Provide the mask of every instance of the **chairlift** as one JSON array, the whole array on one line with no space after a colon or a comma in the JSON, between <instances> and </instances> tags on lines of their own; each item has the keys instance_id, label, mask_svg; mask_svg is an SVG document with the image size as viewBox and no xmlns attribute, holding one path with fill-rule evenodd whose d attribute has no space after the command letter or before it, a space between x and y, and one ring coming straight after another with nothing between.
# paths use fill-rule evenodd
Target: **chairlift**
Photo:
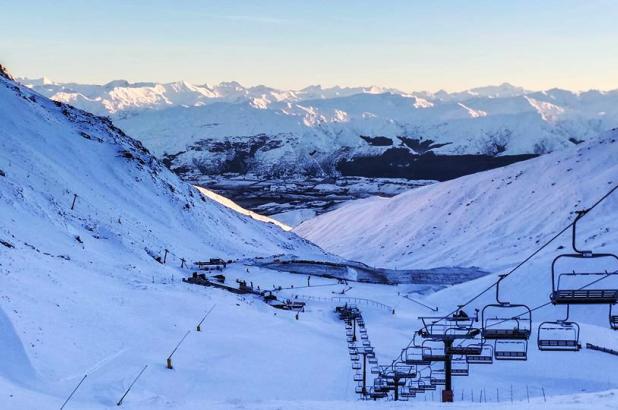
<instances>
[{"instance_id":1,"label":"chairlift","mask_svg":"<svg viewBox=\"0 0 618 410\"><path fill-rule=\"evenodd\" d=\"M359 373L355 373L353 377L353 380L356 382L362 382L363 380L363 375Z\"/></svg>"},{"instance_id":2,"label":"chairlift","mask_svg":"<svg viewBox=\"0 0 618 410\"><path fill-rule=\"evenodd\" d=\"M430 380L429 382L423 384L423 390L428 391L434 391L437 389L436 384L432 384L434 383Z\"/></svg>"},{"instance_id":3,"label":"chairlift","mask_svg":"<svg viewBox=\"0 0 618 410\"><path fill-rule=\"evenodd\" d=\"M375 375L379 375L381 371L380 367L376 365L375 365L371 367L370 372L370 373Z\"/></svg>"},{"instance_id":4,"label":"chairlift","mask_svg":"<svg viewBox=\"0 0 618 410\"><path fill-rule=\"evenodd\" d=\"M393 375L401 379L414 379L417 375L417 371L415 366L408 365L404 363L395 363L393 366Z\"/></svg>"},{"instance_id":5,"label":"chairlift","mask_svg":"<svg viewBox=\"0 0 618 410\"><path fill-rule=\"evenodd\" d=\"M527 305L521 304L513 304L499 300L499 294L500 282L507 276L501 274L496 284L496 303L486 305L482 311L482 335L483 339L492 340L528 340L531 334L532 316L532 311Z\"/></svg>"},{"instance_id":6,"label":"chairlift","mask_svg":"<svg viewBox=\"0 0 618 410\"><path fill-rule=\"evenodd\" d=\"M422 391L427 391L436 390L436 385L432 383L432 375L433 371L431 367L426 367L426 368L419 370L418 388L424 390Z\"/></svg>"},{"instance_id":7,"label":"chairlift","mask_svg":"<svg viewBox=\"0 0 618 410\"><path fill-rule=\"evenodd\" d=\"M401 387L405 386L407 380L393 377L387 377L386 380L387 385L391 387L391 389L394 389L396 387Z\"/></svg>"},{"instance_id":8,"label":"chairlift","mask_svg":"<svg viewBox=\"0 0 618 410\"><path fill-rule=\"evenodd\" d=\"M385 379L381 377L378 377L374 379L374 384L373 388L374 392L386 392L390 391L390 389L387 383L386 379Z\"/></svg>"},{"instance_id":9,"label":"chairlift","mask_svg":"<svg viewBox=\"0 0 618 410\"><path fill-rule=\"evenodd\" d=\"M448 317L420 317L423 323L423 327L418 334L424 338L427 338L439 340L445 340L468 339L476 337L479 333L479 330L474 328L473 325L475 321L475 318L465 317L458 317L450 316Z\"/></svg>"},{"instance_id":10,"label":"chairlift","mask_svg":"<svg viewBox=\"0 0 618 410\"><path fill-rule=\"evenodd\" d=\"M362 366L361 366L360 362L352 362L352 369L355 370L360 370Z\"/></svg>"},{"instance_id":11,"label":"chairlift","mask_svg":"<svg viewBox=\"0 0 618 410\"><path fill-rule=\"evenodd\" d=\"M567 305L567 314L565 319L556 321L547 321L540 324L538 329L537 342L538 349L541 351L579 351L581 348L579 341L580 328L578 324L569 320L569 305Z\"/></svg>"},{"instance_id":12,"label":"chairlift","mask_svg":"<svg viewBox=\"0 0 618 410\"><path fill-rule=\"evenodd\" d=\"M448 353L452 355L464 355L462 356L474 355L476 356L482 353L483 344L478 342L474 340L463 340L453 345L448 348Z\"/></svg>"},{"instance_id":13,"label":"chairlift","mask_svg":"<svg viewBox=\"0 0 618 410\"><path fill-rule=\"evenodd\" d=\"M528 340L496 340L494 347L494 356L496 360L500 360L523 361L527 360Z\"/></svg>"},{"instance_id":14,"label":"chairlift","mask_svg":"<svg viewBox=\"0 0 618 410\"><path fill-rule=\"evenodd\" d=\"M402 358L406 364L415 365L428 365L432 362L429 360L425 360L423 357L423 346L411 346L403 350Z\"/></svg>"},{"instance_id":15,"label":"chairlift","mask_svg":"<svg viewBox=\"0 0 618 410\"><path fill-rule=\"evenodd\" d=\"M573 304L587 305L596 304L616 304L618 301L618 285L614 282L613 286L602 288L588 288L591 286L609 277L618 278L618 270L610 271L582 272L581 268L567 272L557 272L557 263L561 260L567 260L573 263L577 261L595 259L599 260L608 259L618 262L618 256L610 253L598 253L596 254L591 251L579 250L576 245L576 225L578 221L587 211L579 211L572 225L572 246L574 253L558 255L553 261L551 266L552 278L552 292L550 296L551 302L556 305ZM572 285L565 285L564 281L568 279L576 279L582 277L599 277L593 282L578 288Z\"/></svg>"},{"instance_id":16,"label":"chairlift","mask_svg":"<svg viewBox=\"0 0 618 410\"><path fill-rule=\"evenodd\" d=\"M425 391L424 386L420 378L416 380L411 380L408 387L409 392L412 393L416 396L417 393L422 393Z\"/></svg>"},{"instance_id":17,"label":"chairlift","mask_svg":"<svg viewBox=\"0 0 618 410\"><path fill-rule=\"evenodd\" d=\"M445 352L444 342L429 339L422 342L422 354L421 356L422 360L430 362L442 362L446 360L447 356Z\"/></svg>"},{"instance_id":18,"label":"chairlift","mask_svg":"<svg viewBox=\"0 0 618 410\"><path fill-rule=\"evenodd\" d=\"M445 370L443 369L433 369L431 375L431 384L435 386L436 385L445 385L446 383L446 377Z\"/></svg>"},{"instance_id":19,"label":"chairlift","mask_svg":"<svg viewBox=\"0 0 618 410\"><path fill-rule=\"evenodd\" d=\"M489 344L483 343L485 344L480 344L481 348L481 352L477 355L466 355L466 361L470 364L492 364L494 355L493 352L493 346Z\"/></svg>"},{"instance_id":20,"label":"chairlift","mask_svg":"<svg viewBox=\"0 0 618 410\"><path fill-rule=\"evenodd\" d=\"M452 376L469 376L469 364L466 360L466 358L462 356L463 357L454 358L451 363L451 372Z\"/></svg>"},{"instance_id":21,"label":"chairlift","mask_svg":"<svg viewBox=\"0 0 618 410\"><path fill-rule=\"evenodd\" d=\"M610 328L614 330L618 330L618 312L614 312L613 309L614 309L614 305L610 305L609 310L609 320Z\"/></svg>"},{"instance_id":22,"label":"chairlift","mask_svg":"<svg viewBox=\"0 0 618 410\"><path fill-rule=\"evenodd\" d=\"M384 398L386 398L388 394L387 393L387 392L377 390L376 391L374 387L370 387L368 390L368 397L374 400Z\"/></svg>"}]
</instances>

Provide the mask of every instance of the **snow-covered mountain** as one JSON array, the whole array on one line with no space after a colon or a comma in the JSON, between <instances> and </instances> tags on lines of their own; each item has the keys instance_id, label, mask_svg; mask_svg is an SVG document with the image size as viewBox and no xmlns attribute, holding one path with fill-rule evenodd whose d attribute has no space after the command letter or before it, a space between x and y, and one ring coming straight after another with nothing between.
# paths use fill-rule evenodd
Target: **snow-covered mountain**
<instances>
[{"instance_id":1,"label":"snow-covered mountain","mask_svg":"<svg viewBox=\"0 0 618 410\"><path fill-rule=\"evenodd\" d=\"M300 90L278 90L264 86L246 87L234 82L215 85L193 85L183 82L165 84L116 81L103 85L57 84L45 79L35 80L21 79L24 83L54 100L70 103L98 114L110 115L115 124L140 140L159 157L165 158L169 166L187 179L198 181L200 176L225 173L269 175L347 175L371 177L401 177L413 179L445 179L514 162L523 158L507 156L525 154L542 154L571 146L618 125L618 91L601 91L573 92L557 89L535 92L506 84L457 92L405 92L377 87L341 88L308 87ZM422 157L429 153L451 156L439 159ZM453 174L443 175L444 168L453 169Z\"/></svg>"},{"instance_id":2,"label":"snow-covered mountain","mask_svg":"<svg viewBox=\"0 0 618 410\"><path fill-rule=\"evenodd\" d=\"M4 408L20 410L60 408L71 394L66 408L93 410L114 408L130 387L121 407L137 410L165 409L244 408L268 410L402 408L397 402L359 402L355 388L345 328L332 309L349 297L360 305L379 363L389 363L408 342L426 308L401 296L409 295L440 306L440 312L486 285L487 277L425 296L413 285L395 286L360 283L341 284L336 279L313 276L308 288L309 276L265 269L246 259L228 264L224 271L228 285L240 279L265 289L282 288L280 296L308 300L305 311L295 317L295 312L277 311L253 295L237 295L218 289L180 282L180 278L191 274L179 258L195 261L212 257L237 258L286 253L309 259L334 259L316 247L274 225L255 221L206 198L176 177L141 146L108 121L44 97L16 84L0 69L0 345L5 353L0 371L0 392ZM526 406L537 409L571 409L612 407L615 397L618 381L609 354L591 351L543 354L531 347L530 361L472 367L469 376L455 381L457 400L468 401L461 408L478 408L479 387L504 399L509 393L515 403L484 404L487 409L521 408ZM589 314L582 326L583 340L618 349L609 329ZM616 235L612 229L591 239L596 246ZM166 369L166 359L174 349L173 370ZM417 399L434 408L430 393ZM526 283L539 270L534 266L526 271ZM198 333L195 325L210 311Z\"/></svg>"},{"instance_id":3,"label":"snow-covered mountain","mask_svg":"<svg viewBox=\"0 0 618 410\"><path fill-rule=\"evenodd\" d=\"M509 166L415 189L389 199L377 197L351 202L332 212L321 215L300 225L295 231L326 249L346 257L374 264L393 267L478 266L489 271L498 271L514 265L527 252L559 230L573 217L573 212L590 205L610 188L618 184L618 130L614 130L579 146ZM581 232L584 242L592 241L598 248L615 247L618 236L616 217L618 213L618 192L582 222Z\"/></svg>"},{"instance_id":4,"label":"snow-covered mountain","mask_svg":"<svg viewBox=\"0 0 618 410\"><path fill-rule=\"evenodd\" d=\"M38 248L45 243L34 228L46 226L46 230L59 235L50 245L55 248L70 244L77 252L85 246L74 237L102 239L101 243L122 237L127 250L148 257L147 252L161 253L164 248L190 260L210 254L233 258L251 255L264 255L316 249L301 239L271 224L266 224L244 217L208 198L203 197L195 188L183 182L156 159L138 142L127 136L107 119L98 117L59 102L54 102L4 77L0 79L1 134L0 168L3 172L0 187L5 205L2 220L3 235L18 248L31 244ZM174 241L184 236L183 250L174 251ZM23 218L33 219L31 224L23 224ZM75 210L69 210L76 194Z\"/></svg>"}]
</instances>

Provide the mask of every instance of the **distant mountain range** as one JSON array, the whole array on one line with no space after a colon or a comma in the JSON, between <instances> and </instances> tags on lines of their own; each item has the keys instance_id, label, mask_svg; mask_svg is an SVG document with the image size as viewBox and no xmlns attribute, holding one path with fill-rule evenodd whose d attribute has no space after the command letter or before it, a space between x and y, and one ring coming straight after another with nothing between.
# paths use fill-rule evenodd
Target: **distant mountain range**
<instances>
[{"instance_id":1,"label":"distant mountain range","mask_svg":"<svg viewBox=\"0 0 618 410\"><path fill-rule=\"evenodd\" d=\"M186 82L166 83L131 83L121 80L102 85L62 84L43 79L20 79L22 83L55 100L71 104L97 114L110 116L116 125L138 139L173 170L186 179L197 182L204 176L228 174L276 177L339 176L390 177L443 180L502 165L572 146L604 131L618 126L618 90L575 92L558 89L531 91L508 84L477 88L461 92L406 92L378 87L359 87L353 88L312 86L299 90L280 90L264 86L245 87L233 81L214 85L194 85Z\"/></svg>"}]
</instances>

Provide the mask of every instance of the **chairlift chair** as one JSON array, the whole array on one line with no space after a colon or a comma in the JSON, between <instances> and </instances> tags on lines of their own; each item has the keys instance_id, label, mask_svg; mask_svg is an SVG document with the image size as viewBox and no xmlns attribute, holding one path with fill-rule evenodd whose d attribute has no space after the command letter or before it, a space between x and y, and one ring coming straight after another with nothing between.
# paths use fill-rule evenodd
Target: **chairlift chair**
<instances>
[{"instance_id":1,"label":"chairlift chair","mask_svg":"<svg viewBox=\"0 0 618 410\"><path fill-rule=\"evenodd\" d=\"M481 352L477 355L466 355L466 361L470 364L492 364L494 355L493 352L493 346L489 344L485 343L484 344L480 344L481 348Z\"/></svg>"},{"instance_id":2,"label":"chairlift chair","mask_svg":"<svg viewBox=\"0 0 618 410\"><path fill-rule=\"evenodd\" d=\"M352 362L352 369L355 370L360 370L362 366L361 366L360 362Z\"/></svg>"},{"instance_id":3,"label":"chairlift chair","mask_svg":"<svg viewBox=\"0 0 618 410\"><path fill-rule=\"evenodd\" d=\"M421 356L422 360L430 362L443 362L447 358L443 342L429 339L423 342L422 347L422 354Z\"/></svg>"},{"instance_id":4,"label":"chairlift chair","mask_svg":"<svg viewBox=\"0 0 618 410\"><path fill-rule=\"evenodd\" d=\"M461 318L453 319L451 315L448 317L420 317L423 323L423 328L419 331L419 335L425 338L440 340L445 340L468 339L476 337L479 333L479 329L474 329L473 325L475 320L474 318Z\"/></svg>"},{"instance_id":5,"label":"chairlift chair","mask_svg":"<svg viewBox=\"0 0 618 410\"><path fill-rule=\"evenodd\" d=\"M418 380L411 380L408 387L410 393L414 393L415 397L417 393L424 393L424 388L420 385L422 384L421 379L416 379Z\"/></svg>"},{"instance_id":6,"label":"chairlift chair","mask_svg":"<svg viewBox=\"0 0 618 410\"><path fill-rule=\"evenodd\" d=\"M609 310L609 320L610 328L614 330L618 330L618 312L614 312L613 309L614 309L614 305L610 305Z\"/></svg>"},{"instance_id":7,"label":"chairlift chair","mask_svg":"<svg viewBox=\"0 0 618 410\"><path fill-rule=\"evenodd\" d=\"M373 390L376 392L388 392L390 389L387 383L386 379L385 379L381 377L377 377L374 379L374 383Z\"/></svg>"},{"instance_id":8,"label":"chairlift chair","mask_svg":"<svg viewBox=\"0 0 618 410\"><path fill-rule=\"evenodd\" d=\"M429 367L419 371L419 375L421 373L425 373L425 370L428 370L426 375L421 374L418 380L418 387L424 391L427 391L436 390L436 385L432 383L432 376L433 370Z\"/></svg>"},{"instance_id":9,"label":"chairlift chair","mask_svg":"<svg viewBox=\"0 0 618 410\"><path fill-rule=\"evenodd\" d=\"M353 380L356 382L362 382L363 380L363 375L360 373L355 373L353 377Z\"/></svg>"},{"instance_id":10,"label":"chairlift chair","mask_svg":"<svg viewBox=\"0 0 618 410\"><path fill-rule=\"evenodd\" d=\"M466 356L471 355L476 356L482 353L483 344L475 340L462 340L448 348L448 353L452 355L461 355Z\"/></svg>"},{"instance_id":11,"label":"chairlift chair","mask_svg":"<svg viewBox=\"0 0 618 410\"><path fill-rule=\"evenodd\" d=\"M431 375L431 384L434 385L445 385L446 383L446 377L445 370L443 369L433 369Z\"/></svg>"},{"instance_id":12,"label":"chairlift chair","mask_svg":"<svg viewBox=\"0 0 618 410\"><path fill-rule=\"evenodd\" d=\"M496 360L500 360L523 361L527 360L528 340L496 340L494 347L494 356Z\"/></svg>"},{"instance_id":13,"label":"chairlift chair","mask_svg":"<svg viewBox=\"0 0 618 410\"><path fill-rule=\"evenodd\" d=\"M395 388L396 387L404 387L406 382L405 379L396 378L392 377L388 377L386 380L387 385L391 388L391 390Z\"/></svg>"},{"instance_id":14,"label":"chairlift chair","mask_svg":"<svg viewBox=\"0 0 618 410\"><path fill-rule=\"evenodd\" d=\"M428 365L432 362L429 360L425 360L423 357L423 346L411 346L404 349L402 356L403 359L406 364L415 365Z\"/></svg>"},{"instance_id":15,"label":"chairlift chair","mask_svg":"<svg viewBox=\"0 0 618 410\"><path fill-rule=\"evenodd\" d=\"M374 400L384 398L386 398L388 394L387 392L380 391L376 391L374 387L370 387L368 390L368 394L369 398Z\"/></svg>"},{"instance_id":16,"label":"chairlift chair","mask_svg":"<svg viewBox=\"0 0 618 410\"><path fill-rule=\"evenodd\" d=\"M426 391L434 391L437 389L437 385L430 381L430 382L423 385L423 389Z\"/></svg>"},{"instance_id":17,"label":"chairlift chair","mask_svg":"<svg viewBox=\"0 0 618 410\"><path fill-rule=\"evenodd\" d=\"M499 297L500 282L507 276L502 274L496 284L496 303L486 305L481 312L482 330L481 334L483 339L492 340L528 340L531 334L532 316L532 311L527 305L521 304L512 304L508 302L501 301Z\"/></svg>"},{"instance_id":18,"label":"chairlift chair","mask_svg":"<svg viewBox=\"0 0 618 410\"><path fill-rule=\"evenodd\" d=\"M558 255L553 261L551 266L552 280L552 292L550 296L551 302L556 305L573 304L585 305L600 304L616 304L618 301L618 286L615 281L611 286L603 288L588 288L607 277L618 278L618 270L608 271L600 271L595 268L595 272L582 272L580 268L566 272L557 272L557 263L561 260L568 260L572 262L595 259L600 260L612 260L618 263L618 256L610 253L594 253L590 251L579 250L576 245L576 225L578 221L587 211L580 211L574 221L572 227L572 246L574 253ZM582 277L599 277L598 280L585 286L577 288L574 286L565 286L563 279Z\"/></svg>"},{"instance_id":19,"label":"chairlift chair","mask_svg":"<svg viewBox=\"0 0 618 410\"><path fill-rule=\"evenodd\" d=\"M452 362L451 363L451 370L452 376L469 376L469 364L466 360L466 358L462 356L462 357L457 358L453 358Z\"/></svg>"},{"instance_id":20,"label":"chairlift chair","mask_svg":"<svg viewBox=\"0 0 618 410\"><path fill-rule=\"evenodd\" d=\"M408 365L402 362L393 364L393 372L394 376L396 376L401 379L412 379L416 377L417 373L416 366Z\"/></svg>"},{"instance_id":21,"label":"chairlift chair","mask_svg":"<svg viewBox=\"0 0 618 410\"><path fill-rule=\"evenodd\" d=\"M565 319L556 321L547 321L540 324L538 328L537 341L537 346L540 351L579 351L581 348L579 341L580 328L578 324L568 320L569 316L569 305L567 305L567 315Z\"/></svg>"}]
</instances>

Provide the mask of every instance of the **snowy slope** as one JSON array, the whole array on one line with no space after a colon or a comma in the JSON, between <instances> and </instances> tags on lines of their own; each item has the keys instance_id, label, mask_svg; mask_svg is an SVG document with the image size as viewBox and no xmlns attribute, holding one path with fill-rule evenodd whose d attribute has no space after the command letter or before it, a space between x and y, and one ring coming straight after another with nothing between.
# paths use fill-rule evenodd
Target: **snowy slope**
<instances>
[{"instance_id":1,"label":"snowy slope","mask_svg":"<svg viewBox=\"0 0 618 410\"><path fill-rule=\"evenodd\" d=\"M138 249L148 248L158 253L165 248L193 261L199 255L218 254L230 258L249 255L315 251L313 247L293 235L287 234L274 226L263 224L241 216L200 195L192 186L183 183L153 157L137 142L126 136L109 122L68 106L54 103L2 78L2 117L0 167L6 175L0 180L4 199L15 216L3 215L3 235L14 235L17 243L38 243L36 230L20 232L25 226L16 215L35 215L33 223L52 226L59 231L64 231L65 241L75 242L73 237L98 235L113 238L122 235L126 245ZM174 251L173 243L179 236L185 238L183 253ZM78 195L74 212L69 211L74 194Z\"/></svg>"},{"instance_id":2,"label":"snowy slope","mask_svg":"<svg viewBox=\"0 0 618 410\"><path fill-rule=\"evenodd\" d=\"M572 212L590 204L610 187L618 183L618 131L612 131L598 139L571 149L498 169L416 189L389 199L376 197L353 202L339 209L306 222L296 229L298 233L328 250L349 258L364 261L378 266L427 268L435 266L478 266L487 270L500 270L512 264L521 254L558 230L573 216ZM612 240L618 240L615 216L618 211L618 198L612 198L611 207L595 216L594 225L583 227L585 234L606 246Z\"/></svg>"},{"instance_id":3,"label":"snowy slope","mask_svg":"<svg viewBox=\"0 0 618 410\"><path fill-rule=\"evenodd\" d=\"M310 324L293 327L300 335L296 349L287 347L286 336L296 321L290 316L279 318L265 305L184 284L179 281L191 271L181 268L181 256L189 262L216 257L231 259L279 254L295 255L305 258L331 258L315 246L274 225L255 221L207 198L172 174L137 143L106 121L66 105L55 103L16 84L3 73L0 77L0 270L2 281L0 296L0 345L6 354L0 372L0 391L8 409L57 408L83 375L89 375L74 408L110 408L143 364L150 364L150 381L134 397L142 408L162 408L184 401L200 376L210 388L208 398L222 400L235 397L233 375L240 367L252 375L268 364L275 374L284 371L292 362L307 372L317 365L334 375L347 371L346 363L294 362L307 345L323 345L324 353L345 355L345 347L327 343L331 337L326 330L339 324L329 323L316 333ZM179 365L189 370L174 379L162 361L187 329L191 329L213 303L219 304L210 321L218 331L202 339L188 339L186 353L203 351L203 343L212 346L207 359L192 360L190 353ZM325 388L328 378L309 391L293 377L278 389L262 392L259 386L248 388L243 398L346 398L346 392L338 387ZM258 360L234 363L230 358L248 354L248 346L261 352ZM216 362L221 375L217 376L204 371ZM164 256L164 249L171 251L163 265L152 258ZM197 394L189 394L191 401L205 399ZM79 194L71 211L74 193ZM271 364L278 357L283 360L278 364ZM170 395L164 391L171 383Z\"/></svg>"},{"instance_id":4,"label":"snowy slope","mask_svg":"<svg viewBox=\"0 0 618 410\"><path fill-rule=\"evenodd\" d=\"M297 321L292 313L275 311L254 297L232 295L220 290L180 283L190 270L180 268L179 256L191 260L222 256L231 258L285 253L307 258L329 258L323 252L277 227L254 221L200 196L150 157L139 145L106 122L72 108L56 105L0 76L0 278L0 345L5 353L0 371L0 394L5 408L22 409L59 408L83 376L87 377L65 409L111 409L144 365L149 365L122 405L128 409L304 409L409 408L411 404L439 408L438 403L423 403L369 402L357 402L343 324L333 315L333 295L371 299L393 306L398 314L366 304L361 307L381 364L398 354L418 325L418 316L428 311L400 296L416 288L353 283L350 289L332 279L312 277L312 288L304 288L308 277L233 263L224 272L230 284L237 278L253 282L265 289L276 285L285 287L283 296L314 298ZM458 401L464 392L464 402L453 407L477 409L479 389L486 388L491 402L498 391L503 402L483 405L486 409L545 408L576 409L614 407L615 395L618 381L612 367L611 356L585 350L577 354L546 355L531 351L531 360L524 364L504 363L471 370L471 377L457 379L455 386ZM490 277L428 295L413 295L440 306L441 312L465 296L477 291ZM590 317L584 326L585 340L618 347L608 330L588 324L598 322ZM192 330L210 307L215 306L200 332L191 331L174 357L174 370L165 369L165 359L187 330ZM144 250L161 257L164 247L172 251L165 265L158 263ZM541 265L531 266L517 282L528 279ZM608 236L603 232L590 242L600 245ZM504 402L509 390L513 391L514 403ZM595 229L592 223L582 230L586 236ZM546 295L546 288L539 287L534 296ZM74 192L78 194L74 210L70 210ZM541 395L541 386L548 397L546 404ZM532 399L526 403L528 386Z\"/></svg>"}]
</instances>

